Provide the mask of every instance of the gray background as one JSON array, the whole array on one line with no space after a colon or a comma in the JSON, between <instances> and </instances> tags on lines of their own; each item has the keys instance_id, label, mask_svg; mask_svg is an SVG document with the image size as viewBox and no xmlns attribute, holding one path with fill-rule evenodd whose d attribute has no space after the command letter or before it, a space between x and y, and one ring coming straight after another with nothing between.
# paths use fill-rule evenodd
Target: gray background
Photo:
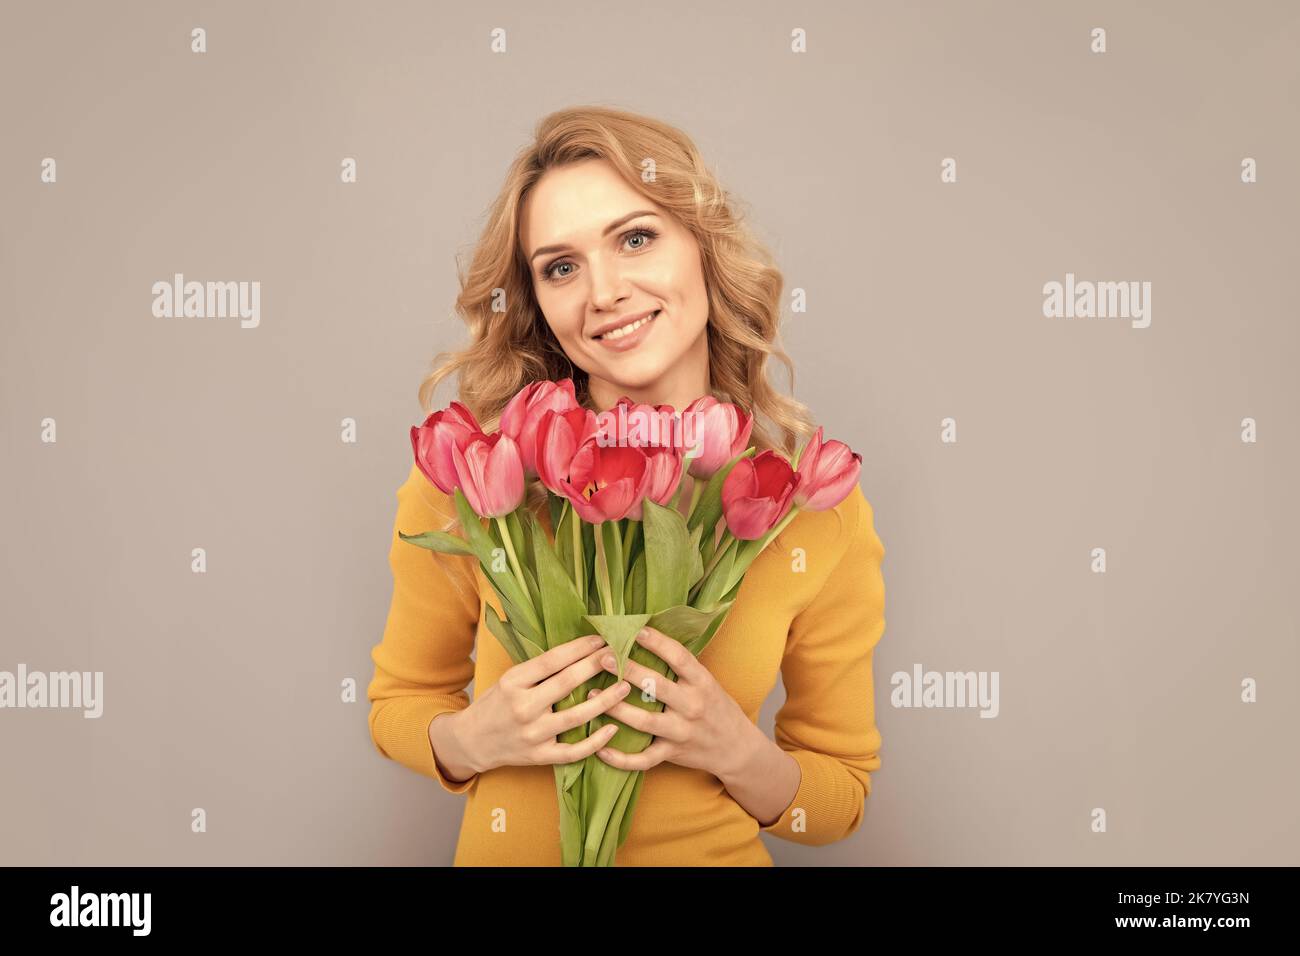
<instances>
[{"instance_id":1,"label":"gray background","mask_svg":"<svg viewBox=\"0 0 1300 956\"><path fill-rule=\"evenodd\" d=\"M5 476L0 669L104 671L104 717L66 710L0 710L0 862L18 864L413 864L451 861L463 800L378 754L368 736L365 691L392 590L387 553L420 379L435 351L459 343L454 255L469 248L509 161L544 113L596 102L663 117L692 135L809 303L784 326L799 398L864 457L861 481L885 547L886 631L875 657L882 762L860 831L820 849L765 838L779 864L1294 864L1300 861L1297 815L1297 382L1296 248L1300 8L1290 3L668 3L652 4L59 3L6 5L0 17L0 289ZM151 316L151 283L177 272L189 279L261 281L262 324ZM1152 281L1153 323L1042 317L1042 285L1070 272L1082 279ZM888 675L923 668L1000 672L1001 711L893 709ZM1107 28L1109 52L1089 52L1091 27ZM191 27L207 28L208 53L190 53ZM339 183L340 161L358 160L359 183ZM1259 161L1259 183L1239 182L1244 156ZM958 183L939 183L939 162L957 158ZM190 573L191 548L207 548L208 573ZM1107 548L1108 573L1090 572L1091 548ZM40 182L42 158L58 160L58 184ZM489 52L492 28L507 29L507 53ZM808 31L808 53L789 52L794 27ZM1245 677L1259 681L1259 703L1240 702ZM959 442L940 443L940 420L952 416ZM1259 442L1239 440L1245 416L1258 420ZM1090 832L1092 808L1106 808L1108 832ZM192 808L207 810L207 833L190 832ZM57 444L39 441L45 417L57 419ZM339 440L345 417L358 421L358 443ZM778 686L763 711L766 731L783 696ZM344 678L357 681L357 703L339 701Z\"/></svg>"}]
</instances>

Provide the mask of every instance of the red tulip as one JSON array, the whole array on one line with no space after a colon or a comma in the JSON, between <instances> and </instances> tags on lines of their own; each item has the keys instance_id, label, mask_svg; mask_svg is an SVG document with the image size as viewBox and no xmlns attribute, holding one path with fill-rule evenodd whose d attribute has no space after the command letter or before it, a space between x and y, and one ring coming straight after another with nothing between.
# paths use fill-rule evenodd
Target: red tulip
<instances>
[{"instance_id":1,"label":"red tulip","mask_svg":"<svg viewBox=\"0 0 1300 956\"><path fill-rule=\"evenodd\" d=\"M797 471L801 479L794 497L794 504L804 510L817 511L832 508L846 498L858 481L862 456L854 452L844 443L837 440L823 441L823 428L819 427L799 457Z\"/></svg>"},{"instance_id":2,"label":"red tulip","mask_svg":"<svg viewBox=\"0 0 1300 956\"><path fill-rule=\"evenodd\" d=\"M792 469L788 461L769 449L751 458L741 458L724 479L721 495L724 514L728 528L734 537L741 540L756 540L768 533L789 511L793 497L802 477Z\"/></svg>"},{"instance_id":3,"label":"red tulip","mask_svg":"<svg viewBox=\"0 0 1300 956\"><path fill-rule=\"evenodd\" d=\"M524 472L518 445L506 433L497 431L489 435L476 431L463 448L457 445L452 446L454 464L460 488L477 514L484 517L502 517L516 510L523 501L525 492Z\"/></svg>"},{"instance_id":4,"label":"red tulip","mask_svg":"<svg viewBox=\"0 0 1300 956\"><path fill-rule=\"evenodd\" d=\"M543 484L554 493L562 494L562 483L569 475L570 466L577 451L588 439L595 435L598 427L595 413L587 408L578 407L562 412L549 409L540 417L535 434L536 458L536 471Z\"/></svg>"},{"instance_id":5,"label":"red tulip","mask_svg":"<svg viewBox=\"0 0 1300 956\"><path fill-rule=\"evenodd\" d=\"M641 449L647 460L645 485L642 497L653 501L657 504L666 505L675 492L681 481L684 459L683 450L679 447L669 446L651 446ZM643 520L642 502L640 498L628 513L628 517L638 521Z\"/></svg>"},{"instance_id":6,"label":"red tulip","mask_svg":"<svg viewBox=\"0 0 1300 956\"><path fill-rule=\"evenodd\" d=\"M529 477L537 474L536 460L537 454L536 432L542 416L549 411L563 412L578 408L573 382L567 378L557 382L545 380L532 383L519 391L504 408L500 420L500 430L512 438L519 447L525 471Z\"/></svg>"},{"instance_id":7,"label":"red tulip","mask_svg":"<svg viewBox=\"0 0 1300 956\"><path fill-rule=\"evenodd\" d=\"M412 426L410 432L415 461L421 472L442 492L450 495L459 484L453 462L453 447L462 449L473 435L481 431L479 424L469 409L458 401L452 401L448 408L432 412L421 426Z\"/></svg>"},{"instance_id":8,"label":"red tulip","mask_svg":"<svg viewBox=\"0 0 1300 956\"><path fill-rule=\"evenodd\" d=\"M568 478L560 482L560 493L570 501L581 519L591 524L624 518L642 498L648 473L646 456L640 448L622 446L604 446L594 434L577 451L570 465Z\"/></svg>"},{"instance_id":9,"label":"red tulip","mask_svg":"<svg viewBox=\"0 0 1300 956\"><path fill-rule=\"evenodd\" d=\"M712 396L702 396L691 403L683 414L683 419L691 424L687 428L688 440L699 449L693 457L688 449L689 472L694 478L707 480L732 458L748 448L753 425L753 417L734 404L720 402Z\"/></svg>"}]
</instances>

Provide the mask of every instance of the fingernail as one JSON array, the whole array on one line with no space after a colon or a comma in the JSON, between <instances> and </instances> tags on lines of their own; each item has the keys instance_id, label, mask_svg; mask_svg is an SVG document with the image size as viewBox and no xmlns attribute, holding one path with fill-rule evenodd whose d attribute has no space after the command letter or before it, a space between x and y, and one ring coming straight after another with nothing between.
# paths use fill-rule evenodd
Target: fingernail
<instances>
[{"instance_id":1,"label":"fingernail","mask_svg":"<svg viewBox=\"0 0 1300 956\"><path fill-rule=\"evenodd\" d=\"M649 636L649 632L647 628L643 628L636 634L636 638L639 642Z\"/></svg>"},{"instance_id":2,"label":"fingernail","mask_svg":"<svg viewBox=\"0 0 1300 956\"><path fill-rule=\"evenodd\" d=\"M592 690L588 693L587 698L589 699L597 694L597 690Z\"/></svg>"},{"instance_id":3,"label":"fingernail","mask_svg":"<svg viewBox=\"0 0 1300 956\"><path fill-rule=\"evenodd\" d=\"M604 643L603 637L596 635L589 638L589 644L593 649L600 646Z\"/></svg>"},{"instance_id":4,"label":"fingernail","mask_svg":"<svg viewBox=\"0 0 1300 956\"><path fill-rule=\"evenodd\" d=\"M620 681L618 686L620 694L626 694L630 689L630 684L626 681Z\"/></svg>"},{"instance_id":5,"label":"fingernail","mask_svg":"<svg viewBox=\"0 0 1300 956\"><path fill-rule=\"evenodd\" d=\"M615 658L611 655L605 655L601 661L602 665L607 668L613 668L615 664Z\"/></svg>"}]
</instances>

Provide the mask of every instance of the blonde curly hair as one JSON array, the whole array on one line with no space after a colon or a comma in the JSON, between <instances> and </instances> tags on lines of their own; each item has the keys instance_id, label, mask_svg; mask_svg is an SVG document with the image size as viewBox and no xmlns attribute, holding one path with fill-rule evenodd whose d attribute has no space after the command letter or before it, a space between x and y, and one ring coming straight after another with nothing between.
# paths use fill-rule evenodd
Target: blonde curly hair
<instances>
[{"instance_id":1,"label":"blonde curly hair","mask_svg":"<svg viewBox=\"0 0 1300 956\"><path fill-rule=\"evenodd\" d=\"M594 411L586 374L566 357L535 300L530 271L518 241L520 213L527 193L548 169L590 159L606 159L633 188L677 218L698 240L709 305L707 324L710 388L714 397L742 407L755 416L751 441L759 451L771 449L790 455L817 428L807 406L778 391L768 380L768 360L775 358L785 366L793 390L794 366L778 339L783 278L771 255L733 209L736 201L723 189L686 133L660 120L613 108L583 105L550 113L537 124L533 141L514 159L477 242L467 274L457 257L460 291L454 308L469 328L470 343L462 349L437 353L417 395L426 415L434 410L434 392L445 377L458 376L458 398L489 432L497 426L504 406L522 388L534 381L572 379L579 402ZM535 505L546 497L541 482L531 482L528 501ZM654 161L654 179L644 182L640 166L645 159ZM494 306L504 300L504 312Z\"/></svg>"}]
</instances>

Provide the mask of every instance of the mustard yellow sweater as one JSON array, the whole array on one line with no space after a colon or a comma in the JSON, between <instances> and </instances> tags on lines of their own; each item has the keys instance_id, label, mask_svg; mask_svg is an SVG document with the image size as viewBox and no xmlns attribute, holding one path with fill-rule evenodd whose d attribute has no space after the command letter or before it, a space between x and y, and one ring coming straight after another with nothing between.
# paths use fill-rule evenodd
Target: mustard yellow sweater
<instances>
[{"instance_id":1,"label":"mustard yellow sweater","mask_svg":"<svg viewBox=\"0 0 1300 956\"><path fill-rule=\"evenodd\" d=\"M773 865L759 832L807 845L823 845L846 837L860 826L872 771L879 769L881 738L875 722L872 653L884 630L883 547L874 528L872 508L858 487L833 510L800 513L752 564L727 620L701 654L699 659L755 723L780 670L787 697L775 719L775 740L801 767L801 783L788 808L767 828L748 813L711 773L665 762L647 771L627 842L616 853L617 866ZM555 776L550 766L501 766L456 783L442 776L427 731L434 716L468 707L467 687L473 678L476 694L492 686L513 663L483 622L484 599L500 612L500 603L474 558L439 554L401 541L396 531L412 534L440 528L454 513L454 504L414 467L397 493L398 506L390 554L394 591L382 641L372 649L375 672L368 689L371 738L381 754L437 781L448 792L466 795L454 865L561 866Z\"/></svg>"}]
</instances>

